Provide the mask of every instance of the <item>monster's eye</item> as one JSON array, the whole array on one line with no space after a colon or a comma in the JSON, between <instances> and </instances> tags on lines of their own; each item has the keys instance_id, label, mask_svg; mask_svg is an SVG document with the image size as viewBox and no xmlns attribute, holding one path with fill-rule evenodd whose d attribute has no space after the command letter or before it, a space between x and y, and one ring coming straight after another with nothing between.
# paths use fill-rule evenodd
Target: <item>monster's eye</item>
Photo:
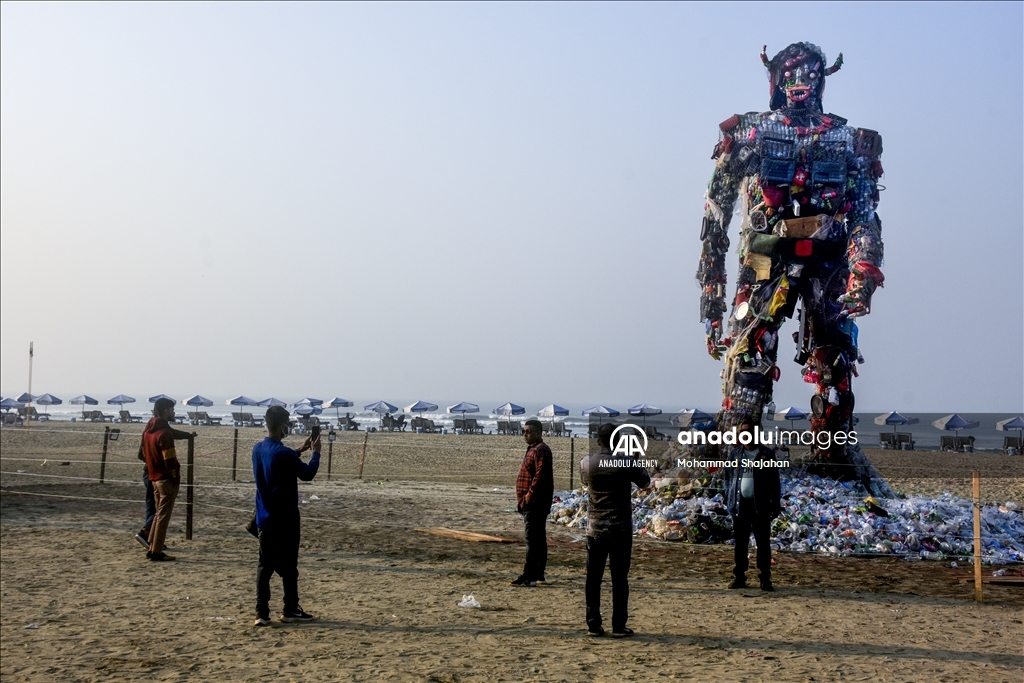
<instances>
[{"instance_id":1,"label":"monster's eye","mask_svg":"<svg viewBox=\"0 0 1024 683\"><path fill-rule=\"evenodd\" d=\"M792 72L788 71L787 70L784 74L784 75L786 78L790 78L792 76Z\"/></svg>"},{"instance_id":2,"label":"monster's eye","mask_svg":"<svg viewBox=\"0 0 1024 683\"><path fill-rule=\"evenodd\" d=\"M811 79L815 79L817 78L817 74L816 72L812 72L809 74L809 78Z\"/></svg>"}]
</instances>

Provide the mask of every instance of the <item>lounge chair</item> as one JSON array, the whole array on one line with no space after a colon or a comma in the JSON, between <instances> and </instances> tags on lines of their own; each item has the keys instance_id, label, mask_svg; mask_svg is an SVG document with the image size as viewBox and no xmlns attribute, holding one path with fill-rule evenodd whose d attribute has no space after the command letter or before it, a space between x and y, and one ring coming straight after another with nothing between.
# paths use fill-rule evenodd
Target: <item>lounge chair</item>
<instances>
[{"instance_id":1,"label":"lounge chair","mask_svg":"<svg viewBox=\"0 0 1024 683\"><path fill-rule=\"evenodd\" d=\"M508 421L504 421L498 420L496 430L497 434L506 434L510 433Z\"/></svg>"},{"instance_id":2,"label":"lounge chair","mask_svg":"<svg viewBox=\"0 0 1024 683\"><path fill-rule=\"evenodd\" d=\"M893 447L898 450L902 450L904 443L908 445L907 450L915 450L915 442L912 437L912 433L895 433L896 441Z\"/></svg>"},{"instance_id":3,"label":"lounge chair","mask_svg":"<svg viewBox=\"0 0 1024 683\"><path fill-rule=\"evenodd\" d=\"M522 424L518 421L509 421L508 434L518 436L522 436Z\"/></svg>"},{"instance_id":4,"label":"lounge chair","mask_svg":"<svg viewBox=\"0 0 1024 683\"><path fill-rule=\"evenodd\" d=\"M881 432L879 435L879 446L884 449L896 449L900 447L898 445L899 441L895 432Z\"/></svg>"},{"instance_id":5,"label":"lounge chair","mask_svg":"<svg viewBox=\"0 0 1024 683\"><path fill-rule=\"evenodd\" d=\"M651 425L645 426L645 432L649 438L657 440L664 440L666 437L666 435L656 430L655 426Z\"/></svg>"},{"instance_id":6,"label":"lounge chair","mask_svg":"<svg viewBox=\"0 0 1024 683\"><path fill-rule=\"evenodd\" d=\"M1022 453L1022 447L1024 447L1024 435L1019 435L1017 436L1005 436L1003 444L1003 452L1008 453L1010 448L1015 448L1018 455Z\"/></svg>"},{"instance_id":7,"label":"lounge chair","mask_svg":"<svg viewBox=\"0 0 1024 683\"><path fill-rule=\"evenodd\" d=\"M24 422L25 418L31 421L44 421L48 420L48 416L44 414L39 414L35 406L27 407L18 408L18 413Z\"/></svg>"},{"instance_id":8,"label":"lounge chair","mask_svg":"<svg viewBox=\"0 0 1024 683\"><path fill-rule=\"evenodd\" d=\"M465 430L469 429L466 426L467 420L464 418L453 418L453 429L461 429Z\"/></svg>"},{"instance_id":9,"label":"lounge chair","mask_svg":"<svg viewBox=\"0 0 1024 683\"><path fill-rule=\"evenodd\" d=\"M949 451L956 452L973 451L973 445L976 437L971 436L966 437L952 436L942 436L940 439L940 450L944 452Z\"/></svg>"},{"instance_id":10,"label":"lounge chair","mask_svg":"<svg viewBox=\"0 0 1024 683\"><path fill-rule=\"evenodd\" d=\"M441 426L437 425L430 419L423 418L423 431L433 433L440 433L442 430Z\"/></svg>"},{"instance_id":11,"label":"lounge chair","mask_svg":"<svg viewBox=\"0 0 1024 683\"><path fill-rule=\"evenodd\" d=\"M572 434L571 430L566 428L564 421L555 421L552 425L552 434L555 436L564 436L568 437Z\"/></svg>"},{"instance_id":12,"label":"lounge chair","mask_svg":"<svg viewBox=\"0 0 1024 683\"><path fill-rule=\"evenodd\" d=\"M23 426L23 419L19 414L10 412L3 413L3 426L7 427L10 426Z\"/></svg>"},{"instance_id":13,"label":"lounge chair","mask_svg":"<svg viewBox=\"0 0 1024 683\"><path fill-rule=\"evenodd\" d=\"M465 423L465 429L470 433L483 434L483 426L479 424L475 418L466 418Z\"/></svg>"},{"instance_id":14,"label":"lounge chair","mask_svg":"<svg viewBox=\"0 0 1024 683\"><path fill-rule=\"evenodd\" d=\"M393 429L401 432L404 431L407 425L406 420L406 414L402 414L393 420Z\"/></svg>"},{"instance_id":15,"label":"lounge chair","mask_svg":"<svg viewBox=\"0 0 1024 683\"><path fill-rule=\"evenodd\" d=\"M199 423L210 426L217 425L221 425L222 421L222 417L214 417L210 416L207 412L203 411L199 411L198 414Z\"/></svg>"},{"instance_id":16,"label":"lounge chair","mask_svg":"<svg viewBox=\"0 0 1024 683\"><path fill-rule=\"evenodd\" d=\"M122 423L141 423L143 420L143 418L139 416L134 416L129 413L130 412L122 409L119 413L119 418Z\"/></svg>"},{"instance_id":17,"label":"lounge chair","mask_svg":"<svg viewBox=\"0 0 1024 683\"><path fill-rule=\"evenodd\" d=\"M352 417L347 416L339 418L338 423L339 429L350 431L360 430L360 425L351 418Z\"/></svg>"}]
</instances>

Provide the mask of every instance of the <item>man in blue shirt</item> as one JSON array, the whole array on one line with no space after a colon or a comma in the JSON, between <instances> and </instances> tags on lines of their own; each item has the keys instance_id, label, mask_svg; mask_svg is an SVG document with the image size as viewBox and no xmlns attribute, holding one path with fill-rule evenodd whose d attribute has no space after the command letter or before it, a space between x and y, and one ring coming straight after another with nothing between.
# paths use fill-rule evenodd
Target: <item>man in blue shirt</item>
<instances>
[{"instance_id":1,"label":"man in blue shirt","mask_svg":"<svg viewBox=\"0 0 1024 683\"><path fill-rule=\"evenodd\" d=\"M289 414L283 407L273 406L267 412L265 418L268 436L253 447L252 460L256 491L256 521L259 531L259 562L257 574L257 613L256 626L269 625L270 578L275 572L282 577L284 594L284 608L281 620L285 622L311 621L313 617L302 610L299 604L297 581L298 577L297 565L300 535L300 521L297 479L310 482L318 472L321 444L319 436L311 443L308 438L297 451L283 445L280 440L289 434ZM313 452L308 465L301 460L300 454L311 448Z\"/></svg>"}]
</instances>

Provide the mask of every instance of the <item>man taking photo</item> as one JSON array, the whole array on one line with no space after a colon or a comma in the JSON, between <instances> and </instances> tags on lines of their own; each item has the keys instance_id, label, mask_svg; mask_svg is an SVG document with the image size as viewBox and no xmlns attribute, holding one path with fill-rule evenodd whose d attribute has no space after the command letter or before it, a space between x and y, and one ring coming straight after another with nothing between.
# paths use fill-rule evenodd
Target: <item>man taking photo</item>
<instances>
[{"instance_id":1,"label":"man taking photo","mask_svg":"<svg viewBox=\"0 0 1024 683\"><path fill-rule=\"evenodd\" d=\"M314 618L299 606L297 566L300 536L300 519L297 480L310 481L315 477L319 466L321 441L318 433L313 441L309 437L297 451L283 445L282 440L289 432L289 414L283 407L273 406L266 412L265 419L268 436L253 448L252 459L256 491L256 520L259 542L259 559L256 590L257 626L269 625L270 578L275 573L282 577L284 596L283 622L301 622L310 621ZM301 460L300 453L312 449L313 453L308 464Z\"/></svg>"}]
</instances>

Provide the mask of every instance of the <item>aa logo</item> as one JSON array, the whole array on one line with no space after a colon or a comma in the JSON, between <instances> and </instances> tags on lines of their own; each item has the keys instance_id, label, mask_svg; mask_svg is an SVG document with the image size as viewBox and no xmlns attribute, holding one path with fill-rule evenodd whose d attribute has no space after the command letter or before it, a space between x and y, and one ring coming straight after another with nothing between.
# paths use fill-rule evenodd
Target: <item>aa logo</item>
<instances>
[{"instance_id":1,"label":"aa logo","mask_svg":"<svg viewBox=\"0 0 1024 683\"><path fill-rule=\"evenodd\" d=\"M616 428L611 435L611 442L614 447L612 452L613 456L637 457L644 458L648 444L648 438L645 432L638 426L627 423Z\"/></svg>"}]
</instances>

